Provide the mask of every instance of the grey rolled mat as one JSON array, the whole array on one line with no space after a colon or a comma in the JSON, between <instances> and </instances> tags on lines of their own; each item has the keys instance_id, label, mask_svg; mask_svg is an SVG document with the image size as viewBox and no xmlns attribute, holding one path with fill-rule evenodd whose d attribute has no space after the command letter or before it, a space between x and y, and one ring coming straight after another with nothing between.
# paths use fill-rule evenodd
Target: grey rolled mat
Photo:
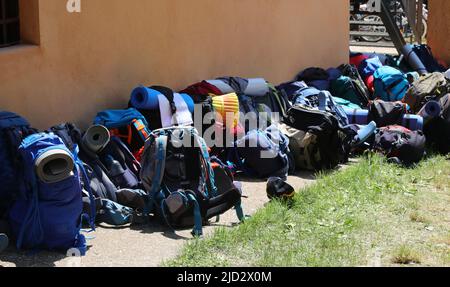
<instances>
[{"instance_id":1,"label":"grey rolled mat","mask_svg":"<svg viewBox=\"0 0 450 287\"><path fill-rule=\"evenodd\" d=\"M73 175L74 164L74 160L71 154L67 150L59 149L54 149L46 152L41 155L36 159L35 164L36 173L40 180L46 183L56 183L64 180Z\"/></svg>"},{"instance_id":2,"label":"grey rolled mat","mask_svg":"<svg viewBox=\"0 0 450 287\"><path fill-rule=\"evenodd\" d=\"M95 153L99 152L106 147L110 140L110 134L107 128L101 125L95 125L93 126L92 126L88 129L83 137L82 142L83 146Z\"/></svg>"}]
</instances>

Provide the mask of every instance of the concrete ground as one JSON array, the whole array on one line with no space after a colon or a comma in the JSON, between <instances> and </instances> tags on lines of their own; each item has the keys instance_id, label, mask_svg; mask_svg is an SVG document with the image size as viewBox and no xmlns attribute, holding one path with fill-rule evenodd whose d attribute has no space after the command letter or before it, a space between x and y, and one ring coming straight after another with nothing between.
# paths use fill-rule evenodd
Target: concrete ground
<instances>
[{"instance_id":1,"label":"concrete ground","mask_svg":"<svg viewBox=\"0 0 450 287\"><path fill-rule=\"evenodd\" d=\"M0 254L0 267L45 267L49 266L66 267L72 266L91 267L151 267L158 266L163 262L177 256L184 244L191 239L191 229L174 232L156 223L154 225L113 227L104 226L99 228L94 232L88 235L94 237L88 241L89 249L85 257L68 257L63 254L48 252L42 252L32 255L22 252L18 252L12 247ZM268 201L266 194L266 181L243 178L238 178L243 184L244 197L243 202L244 213L249 215L253 214ZM233 209L222 215L220 223L213 223L203 229L206 236L212 232L218 226L229 226L230 228L238 222ZM288 182L297 190L313 182L314 178L312 173L300 172L294 176L288 177Z\"/></svg>"},{"instance_id":2,"label":"concrete ground","mask_svg":"<svg viewBox=\"0 0 450 287\"><path fill-rule=\"evenodd\" d=\"M357 53L370 53L383 54L394 55L398 55L398 51L393 47L374 47L356 46L350 46L350 51Z\"/></svg>"}]
</instances>

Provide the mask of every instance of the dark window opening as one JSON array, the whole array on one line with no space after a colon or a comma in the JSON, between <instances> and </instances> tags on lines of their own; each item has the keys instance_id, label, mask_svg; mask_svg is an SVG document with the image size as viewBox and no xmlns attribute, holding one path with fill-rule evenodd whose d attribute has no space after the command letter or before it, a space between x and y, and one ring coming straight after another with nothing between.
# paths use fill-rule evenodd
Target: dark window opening
<instances>
[{"instance_id":1,"label":"dark window opening","mask_svg":"<svg viewBox=\"0 0 450 287\"><path fill-rule=\"evenodd\" d=\"M20 43L20 32L19 9L19 0L0 0L0 48L13 45Z\"/></svg>"}]
</instances>

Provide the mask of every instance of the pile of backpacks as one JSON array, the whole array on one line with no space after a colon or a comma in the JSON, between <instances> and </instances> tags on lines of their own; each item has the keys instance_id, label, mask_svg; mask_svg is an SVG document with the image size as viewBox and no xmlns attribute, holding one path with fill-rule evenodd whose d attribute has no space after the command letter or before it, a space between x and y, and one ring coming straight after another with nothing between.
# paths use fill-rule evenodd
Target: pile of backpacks
<instances>
[{"instance_id":1,"label":"pile of backpacks","mask_svg":"<svg viewBox=\"0 0 450 287\"><path fill-rule=\"evenodd\" d=\"M25 118L10 112L0 112L0 217L8 222L11 236L19 249L79 250L82 255L86 252L86 234L102 223L111 225L144 224L155 220L172 228L191 228L194 236L202 236L202 227L214 218L218 221L224 212L234 208L239 221L246 219L241 204L242 195L241 184L235 180L236 174L268 180L268 198L292 198L295 190L286 183L287 176L299 170L317 171L334 168L347 161L353 155L370 150L382 153L394 162L408 166L418 163L425 155L426 146L444 154L450 152L450 82L448 72L438 65L428 67L432 72L420 75L401 65L395 59L381 55L350 54L350 63L326 70L319 68L308 68L297 75L295 80L275 86L260 78L225 77L198 82L178 92L163 86L139 86L132 90L128 104L122 110L106 110L98 113L86 131L80 131L73 123L64 123L42 131L35 130Z\"/></svg>"}]
</instances>

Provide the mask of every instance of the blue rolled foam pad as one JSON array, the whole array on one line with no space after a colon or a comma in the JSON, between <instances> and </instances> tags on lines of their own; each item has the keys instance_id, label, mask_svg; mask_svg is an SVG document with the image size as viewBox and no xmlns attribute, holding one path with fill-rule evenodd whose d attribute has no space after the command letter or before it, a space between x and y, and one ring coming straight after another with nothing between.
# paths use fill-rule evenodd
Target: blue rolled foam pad
<instances>
[{"instance_id":1,"label":"blue rolled foam pad","mask_svg":"<svg viewBox=\"0 0 450 287\"><path fill-rule=\"evenodd\" d=\"M441 107L438 101L430 101L419 111L418 115L422 116L425 120L431 119L439 116L441 112Z\"/></svg>"},{"instance_id":2,"label":"blue rolled foam pad","mask_svg":"<svg viewBox=\"0 0 450 287\"><path fill-rule=\"evenodd\" d=\"M139 86L132 91L131 98L131 104L134 108L144 110L155 110L159 109L159 102L158 97L161 93L153 89L142 86ZM180 94L186 103L191 113L195 112L194 111L194 102L192 98L187 94Z\"/></svg>"},{"instance_id":3,"label":"blue rolled foam pad","mask_svg":"<svg viewBox=\"0 0 450 287\"><path fill-rule=\"evenodd\" d=\"M132 91L131 98L131 105L136 108L138 109L147 110L155 110L159 109L159 105L158 96L161 93L157 91L143 86L139 86Z\"/></svg>"},{"instance_id":4,"label":"blue rolled foam pad","mask_svg":"<svg viewBox=\"0 0 450 287\"><path fill-rule=\"evenodd\" d=\"M368 110L360 109L352 109L345 107L343 107L348 119L350 124L365 125L368 123L369 116L369 112Z\"/></svg>"},{"instance_id":5,"label":"blue rolled foam pad","mask_svg":"<svg viewBox=\"0 0 450 287\"><path fill-rule=\"evenodd\" d=\"M409 115L405 115L402 122L402 126L403 126L413 131L422 130L423 130L423 123L424 125L423 117L422 117L418 115L414 115L408 114Z\"/></svg>"}]
</instances>

